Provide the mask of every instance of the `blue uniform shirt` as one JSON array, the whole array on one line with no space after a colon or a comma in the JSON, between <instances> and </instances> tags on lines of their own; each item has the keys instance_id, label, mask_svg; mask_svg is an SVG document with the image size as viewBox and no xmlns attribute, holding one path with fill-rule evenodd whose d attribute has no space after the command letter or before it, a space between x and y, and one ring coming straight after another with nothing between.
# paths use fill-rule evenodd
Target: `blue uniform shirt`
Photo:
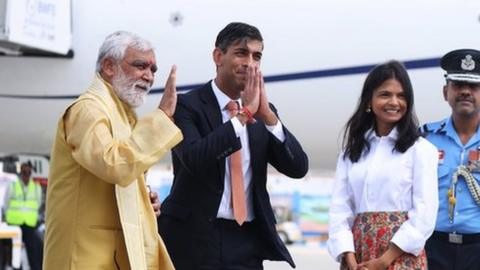
<instances>
[{"instance_id":1,"label":"blue uniform shirt","mask_svg":"<svg viewBox=\"0 0 480 270\"><path fill-rule=\"evenodd\" d=\"M451 118L448 118L443 121L425 124L422 129L426 139L436 146L439 152L438 176L439 200L439 210L437 218L435 230L445 232L470 233L480 233L480 206L476 204L467 186L463 176L459 176L456 186L456 202L453 221L450 220L448 211L449 203L447 192L451 185L452 177L460 164L468 165L469 157L478 156L480 149L480 134L479 130L464 146L455 130ZM472 173L478 183L480 179L480 167L479 170Z\"/></svg>"}]
</instances>

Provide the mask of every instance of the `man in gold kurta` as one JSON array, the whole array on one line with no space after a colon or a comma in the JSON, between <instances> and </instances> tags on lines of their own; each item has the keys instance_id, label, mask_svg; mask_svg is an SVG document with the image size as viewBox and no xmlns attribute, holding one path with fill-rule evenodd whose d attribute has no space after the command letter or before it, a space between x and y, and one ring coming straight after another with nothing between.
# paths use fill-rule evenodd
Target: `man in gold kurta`
<instances>
[{"instance_id":1,"label":"man in gold kurta","mask_svg":"<svg viewBox=\"0 0 480 270\"><path fill-rule=\"evenodd\" d=\"M152 84L157 67L153 50L149 42L129 32L116 32L107 37L100 49L97 64L97 73L89 89L70 105L60 119L52 151L49 181L47 192L44 270L125 269L173 269L169 256L157 231L155 216L145 183L144 173L174 146L182 140L182 134L171 120L176 105L175 66L171 71L158 109L138 120L133 109L141 105Z\"/></svg>"}]
</instances>

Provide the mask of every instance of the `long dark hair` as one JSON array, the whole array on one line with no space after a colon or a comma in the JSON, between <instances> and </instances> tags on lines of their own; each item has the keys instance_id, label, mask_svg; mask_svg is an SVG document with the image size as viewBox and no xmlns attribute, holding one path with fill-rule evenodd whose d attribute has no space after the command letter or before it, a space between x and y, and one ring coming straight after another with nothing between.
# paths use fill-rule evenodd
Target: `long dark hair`
<instances>
[{"instance_id":1,"label":"long dark hair","mask_svg":"<svg viewBox=\"0 0 480 270\"><path fill-rule=\"evenodd\" d=\"M346 124L343 138L344 158L348 158L353 162L357 162L360 158L363 152L367 153L370 149L370 145L365 137L365 133L370 129L375 129L375 116L373 112L366 112L372 99L374 90L386 81L390 79L395 79L400 83L403 89L407 105L406 112L396 125L398 132L398 137L393 150L403 153L411 146L412 146L419 136L418 129L418 120L413 108L414 102L413 88L407 72L402 63L392 60L385 63L375 66L369 73L364 83L361 95L356 110Z\"/></svg>"}]
</instances>

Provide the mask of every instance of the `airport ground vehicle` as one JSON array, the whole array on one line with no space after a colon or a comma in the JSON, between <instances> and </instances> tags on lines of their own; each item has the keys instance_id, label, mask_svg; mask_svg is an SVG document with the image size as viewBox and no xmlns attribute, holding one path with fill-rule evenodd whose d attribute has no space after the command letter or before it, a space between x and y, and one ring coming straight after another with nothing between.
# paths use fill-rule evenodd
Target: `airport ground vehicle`
<instances>
[{"instance_id":1,"label":"airport ground vehicle","mask_svg":"<svg viewBox=\"0 0 480 270\"><path fill-rule=\"evenodd\" d=\"M281 207L277 206L276 208L274 205L274 211L277 222L276 226L277 232L281 240L286 244L290 244L303 241L302 231L296 222L293 222L292 217L292 212L290 208L286 207Z\"/></svg>"}]
</instances>

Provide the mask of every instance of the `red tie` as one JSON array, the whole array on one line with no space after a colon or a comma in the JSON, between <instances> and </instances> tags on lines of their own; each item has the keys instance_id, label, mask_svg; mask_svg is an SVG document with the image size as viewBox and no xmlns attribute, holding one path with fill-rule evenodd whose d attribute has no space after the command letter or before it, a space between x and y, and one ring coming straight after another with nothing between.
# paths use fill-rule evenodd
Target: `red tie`
<instances>
[{"instance_id":1,"label":"red tie","mask_svg":"<svg viewBox=\"0 0 480 270\"><path fill-rule=\"evenodd\" d=\"M243 177L242 163L241 150L238 150L230 155L230 164L231 184L232 202L234 218L240 226L245 222L247 216L247 212L245 195ZM238 103L235 101L230 101L226 106L227 110L228 110L231 117L235 117L238 113L239 107Z\"/></svg>"}]
</instances>

